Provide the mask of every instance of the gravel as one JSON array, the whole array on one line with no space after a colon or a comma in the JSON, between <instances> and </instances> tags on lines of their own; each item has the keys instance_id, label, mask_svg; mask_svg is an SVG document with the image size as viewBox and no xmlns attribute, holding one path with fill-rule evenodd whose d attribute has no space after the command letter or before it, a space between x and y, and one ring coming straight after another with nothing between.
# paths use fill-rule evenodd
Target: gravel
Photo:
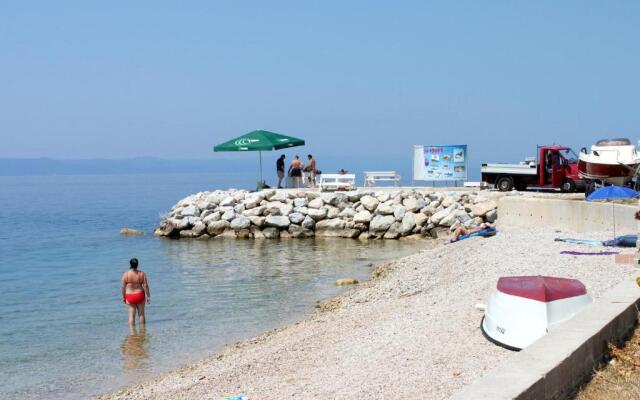
<instances>
[{"instance_id":1,"label":"gravel","mask_svg":"<svg viewBox=\"0 0 640 400\"><path fill-rule=\"evenodd\" d=\"M490 238L476 238L424 251L374 268L374 279L322 304L308 319L239 343L201 361L142 384L131 386L101 397L101 399L218 399L222 396L245 394L251 399L352 399L415 398L446 399L461 387L474 381L514 354L488 342L478 328L483 313L475 308L476 303L485 303L499 276L534 274L579 278L595 298L619 282L635 275L633 266L614 263L614 256L572 256L559 254L563 250L598 251L598 247L553 242L554 237L579 235L554 230L509 228ZM593 234L588 239L607 239L600 234Z\"/></svg>"}]
</instances>

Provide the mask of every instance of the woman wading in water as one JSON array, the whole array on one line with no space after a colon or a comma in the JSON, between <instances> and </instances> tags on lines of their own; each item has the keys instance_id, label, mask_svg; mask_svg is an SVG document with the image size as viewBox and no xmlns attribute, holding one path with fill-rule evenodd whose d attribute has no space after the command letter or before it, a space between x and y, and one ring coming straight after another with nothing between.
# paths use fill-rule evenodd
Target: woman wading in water
<instances>
[{"instance_id":1,"label":"woman wading in water","mask_svg":"<svg viewBox=\"0 0 640 400\"><path fill-rule=\"evenodd\" d=\"M129 306L129 325L134 327L136 311L139 317L140 326L145 324L145 302L150 305L150 292L146 274L142 271L138 269L138 261L135 257L130 260L130 269L123 274L121 284L121 289L123 298L123 302Z\"/></svg>"}]
</instances>

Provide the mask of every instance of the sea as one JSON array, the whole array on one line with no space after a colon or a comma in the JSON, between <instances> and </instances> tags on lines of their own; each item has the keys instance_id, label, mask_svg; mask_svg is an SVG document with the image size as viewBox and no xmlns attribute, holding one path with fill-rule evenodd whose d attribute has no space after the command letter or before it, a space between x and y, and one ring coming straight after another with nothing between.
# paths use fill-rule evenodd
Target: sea
<instances>
[{"instance_id":1,"label":"sea","mask_svg":"<svg viewBox=\"0 0 640 400\"><path fill-rule=\"evenodd\" d=\"M251 174L180 173L182 174L0 176L0 383L0 399L83 399L143 380L214 353L226 345L300 319L312 312L318 300L329 298L346 289L335 286L335 279L347 277L366 279L370 276L371 263L417 252L421 245L413 242L329 239L263 240L216 239L207 241L162 239L154 237L152 233L162 214L180 199L196 192L234 187L250 189L256 180ZM130 330L120 292L120 279L131 257L140 259L140 268L148 274L153 303L147 306L147 324L145 329ZM146 235L121 237L119 230L123 227L145 230Z\"/></svg>"}]
</instances>

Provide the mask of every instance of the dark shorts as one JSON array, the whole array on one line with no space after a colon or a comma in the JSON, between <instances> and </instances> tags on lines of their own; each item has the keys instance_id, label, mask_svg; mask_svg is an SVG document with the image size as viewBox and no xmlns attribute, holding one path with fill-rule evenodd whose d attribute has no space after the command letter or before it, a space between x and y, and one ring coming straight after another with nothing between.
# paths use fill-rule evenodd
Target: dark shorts
<instances>
[{"instance_id":1,"label":"dark shorts","mask_svg":"<svg viewBox=\"0 0 640 400\"><path fill-rule=\"evenodd\" d=\"M292 168L290 176L293 177L300 177L302 176L301 169L299 168Z\"/></svg>"}]
</instances>

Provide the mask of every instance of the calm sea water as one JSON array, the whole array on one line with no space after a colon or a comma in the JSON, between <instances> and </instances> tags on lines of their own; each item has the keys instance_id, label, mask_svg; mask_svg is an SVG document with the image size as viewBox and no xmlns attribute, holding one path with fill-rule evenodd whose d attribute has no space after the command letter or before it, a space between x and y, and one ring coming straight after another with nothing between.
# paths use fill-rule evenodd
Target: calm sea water
<instances>
[{"instance_id":1,"label":"calm sea water","mask_svg":"<svg viewBox=\"0 0 640 400\"><path fill-rule=\"evenodd\" d=\"M161 214L179 199L194 192L234 186L249 188L254 180L252 176L176 174L160 175L0 177L0 383L0 399L58 399L85 398L165 371L213 352L226 343L258 334L266 330L300 318L314 307L315 301L338 293L333 280L343 277L368 278L369 262L415 252L419 245L394 241L364 243L347 240L323 240L241 241L230 239L203 241L177 241L157 239L151 233ZM129 330L119 290L119 280L131 257L137 257L149 276L153 302L147 309L148 326L144 332ZM117 231L124 226L146 230L145 236L121 237Z\"/></svg>"}]
</instances>

